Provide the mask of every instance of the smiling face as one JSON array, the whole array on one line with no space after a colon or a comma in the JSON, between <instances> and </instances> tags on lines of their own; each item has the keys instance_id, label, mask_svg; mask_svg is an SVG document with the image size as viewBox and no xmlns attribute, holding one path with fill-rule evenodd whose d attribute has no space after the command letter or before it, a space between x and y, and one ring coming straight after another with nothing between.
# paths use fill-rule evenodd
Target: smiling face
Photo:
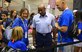
<instances>
[{"instance_id":1,"label":"smiling face","mask_svg":"<svg viewBox=\"0 0 82 52\"><path fill-rule=\"evenodd\" d=\"M22 14L22 17L27 18L28 17L28 13L27 10L24 10Z\"/></svg>"},{"instance_id":2,"label":"smiling face","mask_svg":"<svg viewBox=\"0 0 82 52\"><path fill-rule=\"evenodd\" d=\"M29 13L28 9L24 8L25 9L21 9L20 14L21 17L24 18L28 18L29 14Z\"/></svg>"}]
</instances>

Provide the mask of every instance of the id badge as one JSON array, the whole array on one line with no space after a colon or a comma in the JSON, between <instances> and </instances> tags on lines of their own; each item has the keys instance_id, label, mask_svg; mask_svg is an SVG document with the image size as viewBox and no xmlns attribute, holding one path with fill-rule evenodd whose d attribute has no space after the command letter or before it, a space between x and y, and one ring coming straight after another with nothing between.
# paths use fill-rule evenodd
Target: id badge
<instances>
[{"instance_id":1,"label":"id badge","mask_svg":"<svg viewBox=\"0 0 82 52\"><path fill-rule=\"evenodd\" d=\"M25 38L27 38L27 32L25 32Z\"/></svg>"}]
</instances>

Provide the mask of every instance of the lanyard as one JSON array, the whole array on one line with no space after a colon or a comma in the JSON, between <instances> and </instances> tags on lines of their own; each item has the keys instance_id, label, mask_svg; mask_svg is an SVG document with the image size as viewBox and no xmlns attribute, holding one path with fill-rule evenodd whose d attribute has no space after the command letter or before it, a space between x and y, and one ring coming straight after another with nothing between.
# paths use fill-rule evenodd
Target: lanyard
<instances>
[{"instance_id":1,"label":"lanyard","mask_svg":"<svg viewBox=\"0 0 82 52\"><path fill-rule=\"evenodd\" d=\"M27 29L27 24L25 24L24 20L21 19L23 23L25 31L25 38L27 38L28 37L26 29Z\"/></svg>"},{"instance_id":2,"label":"lanyard","mask_svg":"<svg viewBox=\"0 0 82 52\"><path fill-rule=\"evenodd\" d=\"M25 29L26 29L27 25L28 24L25 24L24 20L26 19L22 20L24 19L21 19Z\"/></svg>"}]
</instances>

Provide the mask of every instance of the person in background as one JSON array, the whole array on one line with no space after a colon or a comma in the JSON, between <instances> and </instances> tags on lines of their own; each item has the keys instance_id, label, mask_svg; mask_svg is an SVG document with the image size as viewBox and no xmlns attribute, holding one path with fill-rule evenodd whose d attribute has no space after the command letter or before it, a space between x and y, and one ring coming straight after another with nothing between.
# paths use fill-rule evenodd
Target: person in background
<instances>
[{"instance_id":1,"label":"person in background","mask_svg":"<svg viewBox=\"0 0 82 52\"><path fill-rule=\"evenodd\" d=\"M2 21L2 23L0 23L0 38L1 36L0 40L1 46L0 47L4 47L8 44L8 40L6 38L4 34L6 27L10 25L11 21L8 17L8 12L6 11L2 11L1 15Z\"/></svg>"},{"instance_id":2,"label":"person in background","mask_svg":"<svg viewBox=\"0 0 82 52\"><path fill-rule=\"evenodd\" d=\"M1 14L2 12L2 7L0 5L0 41L2 38L2 26L1 28L2 22Z\"/></svg>"},{"instance_id":3,"label":"person in background","mask_svg":"<svg viewBox=\"0 0 82 52\"><path fill-rule=\"evenodd\" d=\"M28 29L28 34L31 34L33 30L32 26L33 18L35 14L36 13L32 13L31 12L30 17L28 20L28 27L29 31Z\"/></svg>"},{"instance_id":4,"label":"person in background","mask_svg":"<svg viewBox=\"0 0 82 52\"><path fill-rule=\"evenodd\" d=\"M22 51L27 51L27 47L25 43L22 41L21 40L23 36L23 29L21 27L17 26L18 27L13 28L12 32L11 39L8 44L8 46L14 49L20 49Z\"/></svg>"},{"instance_id":5,"label":"person in background","mask_svg":"<svg viewBox=\"0 0 82 52\"><path fill-rule=\"evenodd\" d=\"M31 13L30 18L28 20L28 27L30 30L33 20L33 16L34 18L35 13Z\"/></svg>"},{"instance_id":6,"label":"person in background","mask_svg":"<svg viewBox=\"0 0 82 52\"><path fill-rule=\"evenodd\" d=\"M53 33L54 36L54 30L55 24L54 26L55 23L54 16L51 14L47 12L46 11L45 5L44 4L40 4L38 8L38 14L35 15L33 19L33 25L32 23L33 30L33 34L32 32L33 38L33 39L36 43L36 48L45 48L53 46L52 45L52 37L51 33ZM46 50L43 52L52 52L52 50L50 49ZM39 51L37 52L41 52L43 51Z\"/></svg>"},{"instance_id":7,"label":"person in background","mask_svg":"<svg viewBox=\"0 0 82 52\"><path fill-rule=\"evenodd\" d=\"M15 19L12 25L12 29L13 28L17 26L18 26L22 27L23 31L23 36L22 40L27 46L29 44L28 39L28 25L27 27L28 21L27 19L29 15L29 10L27 8L23 8L22 10L21 8L20 15L20 16Z\"/></svg>"},{"instance_id":8,"label":"person in background","mask_svg":"<svg viewBox=\"0 0 82 52\"><path fill-rule=\"evenodd\" d=\"M0 7L0 46L1 48L2 39L3 35L2 37L2 20L1 15L2 11L2 7Z\"/></svg>"},{"instance_id":9,"label":"person in background","mask_svg":"<svg viewBox=\"0 0 82 52\"><path fill-rule=\"evenodd\" d=\"M11 10L10 14L10 18L12 19L13 22L17 17L17 11L15 10Z\"/></svg>"},{"instance_id":10,"label":"person in background","mask_svg":"<svg viewBox=\"0 0 82 52\"><path fill-rule=\"evenodd\" d=\"M2 20L1 15L2 11L3 11L1 6L0 8L0 20Z\"/></svg>"},{"instance_id":11,"label":"person in background","mask_svg":"<svg viewBox=\"0 0 82 52\"><path fill-rule=\"evenodd\" d=\"M6 27L7 27L11 24L12 20L9 18L8 17L8 12L7 11L3 11L1 15L3 27L6 29Z\"/></svg>"},{"instance_id":12,"label":"person in background","mask_svg":"<svg viewBox=\"0 0 82 52\"><path fill-rule=\"evenodd\" d=\"M63 11L59 18L58 22L55 23L55 26L58 30L58 35L59 39L58 37L58 43L68 43L73 42L73 38L69 36L68 32L69 34L68 30L69 31L74 19L73 12L69 9L67 5L66 0L56 0L56 4L57 8L59 11ZM73 45L67 45L69 46L61 47L59 48L60 52L73 52L72 49L73 51L72 46Z\"/></svg>"},{"instance_id":13,"label":"person in background","mask_svg":"<svg viewBox=\"0 0 82 52\"><path fill-rule=\"evenodd\" d=\"M77 36L78 40L82 41L82 10L77 10L75 16L77 19L78 17L78 24L77 22L78 30L78 35ZM82 42L80 43L74 44L74 52L82 52Z\"/></svg>"}]
</instances>

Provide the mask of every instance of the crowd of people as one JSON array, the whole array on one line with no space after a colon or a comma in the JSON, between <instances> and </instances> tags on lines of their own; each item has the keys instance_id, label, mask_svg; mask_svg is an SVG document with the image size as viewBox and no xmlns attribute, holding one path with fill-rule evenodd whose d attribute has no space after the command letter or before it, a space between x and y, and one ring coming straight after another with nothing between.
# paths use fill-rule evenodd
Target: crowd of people
<instances>
[{"instance_id":1,"label":"crowd of people","mask_svg":"<svg viewBox=\"0 0 82 52\"><path fill-rule=\"evenodd\" d=\"M74 14L73 11L68 8L66 1L67 0L56 0L56 5L58 10L61 11L62 11L62 13L58 18L57 20L54 15L48 12L46 12L46 8L44 4L40 4L38 7L38 11L36 15L35 13L30 14L29 11L27 8L22 8L19 13L19 15L16 10L6 11L1 8L3 7L0 7L0 47L2 48L6 46L10 47L14 49L19 49L24 52L24 51L28 51L29 47L28 49L29 42L28 37L28 33L29 31L27 30L31 29L32 30L31 34L33 38L33 47L34 45L36 49L39 48L47 48L53 46L53 44L55 44L57 45L58 44L64 43L62 44L74 42L74 37L69 36L74 34L70 34L71 32L70 30L72 25L74 22L75 20L76 22L77 27L77 31L78 33L76 35L78 40L82 41L82 11L80 10L78 10L74 11ZM77 43L79 44L70 45L62 47L58 47L57 52L82 52L82 43ZM44 52L49 52L53 52L52 49L47 49L49 50L45 50ZM44 51L37 51L38 52L43 52ZM56 44L56 40L57 38L57 44ZM30 18L28 18L29 16L30 15Z\"/></svg>"}]
</instances>

